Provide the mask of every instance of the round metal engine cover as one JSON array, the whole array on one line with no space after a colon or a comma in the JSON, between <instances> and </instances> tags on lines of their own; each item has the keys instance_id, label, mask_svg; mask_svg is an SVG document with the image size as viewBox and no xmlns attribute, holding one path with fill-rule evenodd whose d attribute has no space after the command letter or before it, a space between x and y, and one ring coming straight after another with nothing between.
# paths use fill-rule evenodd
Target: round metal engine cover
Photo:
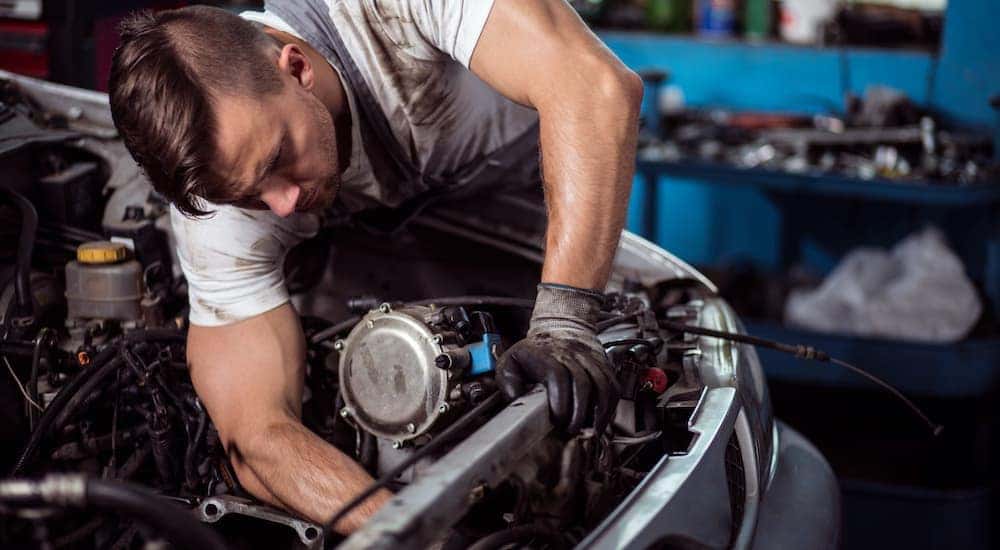
<instances>
[{"instance_id":1,"label":"round metal engine cover","mask_svg":"<svg viewBox=\"0 0 1000 550\"><path fill-rule=\"evenodd\" d=\"M379 437L400 441L412 439L426 432L440 415L441 405L446 402L448 387L448 372L435 366L434 359L443 352L440 342L421 319L424 308L410 308L394 311L383 305L382 309L368 313L343 342L340 352L340 387L347 410L362 427Z\"/></svg>"}]
</instances>

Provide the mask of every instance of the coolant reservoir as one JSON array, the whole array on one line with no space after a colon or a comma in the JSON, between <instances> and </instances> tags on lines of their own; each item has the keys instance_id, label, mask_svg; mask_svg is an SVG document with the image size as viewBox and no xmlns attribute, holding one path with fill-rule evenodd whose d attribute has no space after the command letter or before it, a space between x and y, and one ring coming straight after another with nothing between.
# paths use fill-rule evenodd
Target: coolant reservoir
<instances>
[{"instance_id":1,"label":"coolant reservoir","mask_svg":"<svg viewBox=\"0 0 1000 550\"><path fill-rule=\"evenodd\" d=\"M125 320L137 320L141 318L140 302L142 295L142 268L140 263L133 259L129 259L129 250L123 244L105 241L83 243L77 250L77 260L68 262L65 269L66 281L66 294L69 318L91 318Z\"/></svg>"}]
</instances>

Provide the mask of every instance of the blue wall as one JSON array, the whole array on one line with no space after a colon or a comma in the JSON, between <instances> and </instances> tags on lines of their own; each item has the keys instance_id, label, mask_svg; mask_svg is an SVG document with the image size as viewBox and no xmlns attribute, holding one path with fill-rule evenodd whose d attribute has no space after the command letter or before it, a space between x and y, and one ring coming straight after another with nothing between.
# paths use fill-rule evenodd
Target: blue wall
<instances>
[{"instance_id":1,"label":"blue wall","mask_svg":"<svg viewBox=\"0 0 1000 550\"><path fill-rule=\"evenodd\" d=\"M946 15L943 43L939 53L852 48L835 49L764 43L716 42L683 37L630 33L603 33L602 38L625 63L636 70L658 68L670 72L671 83L682 87L688 106L718 106L739 109L813 113L842 111L845 92L860 94L872 84L882 84L905 91L916 103L928 106L956 123L990 128L997 133L998 118L988 104L989 96L1000 93L1000 19L1000 0L951 0ZM656 205L643 204L645 182L636 180L629 217L629 229L638 232L643 213L653 207L656 221L652 235L646 235L690 262L711 265L741 256L768 268L777 268L782 220L773 202L757 190L703 185L691 180L661 179ZM825 257L823 268L832 262Z\"/></svg>"}]
</instances>

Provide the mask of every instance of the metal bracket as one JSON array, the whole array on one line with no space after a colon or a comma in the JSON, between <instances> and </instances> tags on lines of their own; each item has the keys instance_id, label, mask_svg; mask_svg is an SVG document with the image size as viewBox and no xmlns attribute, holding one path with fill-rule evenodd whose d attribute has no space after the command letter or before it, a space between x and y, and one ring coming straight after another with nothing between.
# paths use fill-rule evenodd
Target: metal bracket
<instances>
[{"instance_id":1,"label":"metal bracket","mask_svg":"<svg viewBox=\"0 0 1000 550\"><path fill-rule=\"evenodd\" d=\"M291 516L277 509L265 505L255 504L250 500L230 495L221 495L205 499L199 507L199 517L202 522L209 523L216 523L225 516L231 514L241 515L287 526L295 530L302 544L310 549L323 547L322 528L315 524Z\"/></svg>"}]
</instances>

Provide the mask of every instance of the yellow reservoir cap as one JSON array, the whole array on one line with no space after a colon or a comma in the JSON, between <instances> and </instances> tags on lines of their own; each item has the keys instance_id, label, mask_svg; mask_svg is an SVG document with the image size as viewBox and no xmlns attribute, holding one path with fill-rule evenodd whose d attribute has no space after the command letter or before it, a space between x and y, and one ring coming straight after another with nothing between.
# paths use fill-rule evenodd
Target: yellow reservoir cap
<instances>
[{"instance_id":1,"label":"yellow reservoir cap","mask_svg":"<svg viewBox=\"0 0 1000 550\"><path fill-rule=\"evenodd\" d=\"M106 241L95 241L82 244L77 248L77 259L80 263L87 264L111 264L119 262L127 258L128 254L128 249L124 244Z\"/></svg>"}]
</instances>

